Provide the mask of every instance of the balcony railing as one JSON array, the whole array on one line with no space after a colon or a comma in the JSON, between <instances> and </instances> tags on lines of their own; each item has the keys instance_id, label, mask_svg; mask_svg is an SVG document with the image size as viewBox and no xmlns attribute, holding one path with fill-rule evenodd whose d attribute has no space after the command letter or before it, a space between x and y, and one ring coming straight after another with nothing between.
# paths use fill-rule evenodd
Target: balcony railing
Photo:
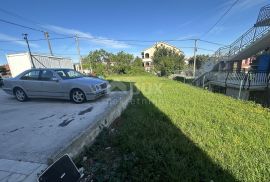
<instances>
[{"instance_id":1,"label":"balcony railing","mask_svg":"<svg viewBox=\"0 0 270 182\"><path fill-rule=\"evenodd\" d=\"M270 76L269 72L263 71L251 71L247 72L241 71L224 71L220 72L209 72L208 78L207 76L208 81L212 81L222 83L226 86L231 85L235 85L242 86L242 88L248 89L258 87L263 87L268 88L268 87L270 83Z\"/></svg>"}]
</instances>

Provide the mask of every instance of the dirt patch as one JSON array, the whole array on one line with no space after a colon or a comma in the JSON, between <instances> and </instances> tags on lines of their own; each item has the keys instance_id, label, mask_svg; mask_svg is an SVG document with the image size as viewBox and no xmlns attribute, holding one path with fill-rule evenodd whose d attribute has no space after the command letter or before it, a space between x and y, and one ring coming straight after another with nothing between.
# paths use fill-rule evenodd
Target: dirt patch
<instances>
[{"instance_id":1,"label":"dirt patch","mask_svg":"<svg viewBox=\"0 0 270 182\"><path fill-rule=\"evenodd\" d=\"M112 124L111 124L110 128L120 127L118 126L122 125L123 121L124 123L125 121L121 116L117 118L116 118Z\"/></svg>"}]
</instances>

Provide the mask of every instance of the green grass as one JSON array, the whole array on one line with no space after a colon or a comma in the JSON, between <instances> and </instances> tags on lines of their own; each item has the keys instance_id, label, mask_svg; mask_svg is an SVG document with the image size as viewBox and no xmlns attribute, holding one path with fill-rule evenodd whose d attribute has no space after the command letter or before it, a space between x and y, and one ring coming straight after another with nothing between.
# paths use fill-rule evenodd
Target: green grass
<instances>
[{"instance_id":1,"label":"green grass","mask_svg":"<svg viewBox=\"0 0 270 182\"><path fill-rule=\"evenodd\" d=\"M82 154L88 158L84 161L80 158L78 164L84 166L89 180L93 179L99 181L107 180L114 181L227 181L270 181L270 111L251 102L239 101L223 95L216 94L171 80L149 76L138 76L130 77L119 76L110 79L125 82L134 82L135 94L132 101L121 117L117 119L111 127L100 134L95 143Z\"/></svg>"}]
</instances>

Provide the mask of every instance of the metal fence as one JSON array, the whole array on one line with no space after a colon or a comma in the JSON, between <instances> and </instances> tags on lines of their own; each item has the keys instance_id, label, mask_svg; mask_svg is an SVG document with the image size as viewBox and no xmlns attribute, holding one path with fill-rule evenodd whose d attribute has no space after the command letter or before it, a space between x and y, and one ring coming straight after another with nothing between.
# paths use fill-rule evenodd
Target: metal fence
<instances>
[{"instance_id":1,"label":"metal fence","mask_svg":"<svg viewBox=\"0 0 270 182\"><path fill-rule=\"evenodd\" d=\"M243 88L249 89L253 87L268 87L270 83L270 76L269 72L263 71L251 71L247 72L243 71L220 71L218 72L209 72L209 74L207 80L210 81L219 82L224 84L225 86L230 85L242 85Z\"/></svg>"}]
</instances>

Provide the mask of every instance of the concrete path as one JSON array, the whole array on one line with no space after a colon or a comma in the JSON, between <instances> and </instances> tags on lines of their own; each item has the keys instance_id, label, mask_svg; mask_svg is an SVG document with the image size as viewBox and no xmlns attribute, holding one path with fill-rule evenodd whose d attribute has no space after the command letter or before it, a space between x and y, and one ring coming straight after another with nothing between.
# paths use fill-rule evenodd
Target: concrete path
<instances>
[{"instance_id":1,"label":"concrete path","mask_svg":"<svg viewBox=\"0 0 270 182\"><path fill-rule=\"evenodd\" d=\"M121 114L122 110L126 107L129 93L125 92L113 92L108 96L102 98L95 101L87 102L83 104L74 104L68 101L58 100L32 99L26 102L19 102L12 97L7 95L0 89L0 181L16 181L31 182L36 180L37 173L46 167L49 159L54 159L60 156L63 152L76 155L83 147L91 142L105 126Z\"/></svg>"},{"instance_id":2,"label":"concrete path","mask_svg":"<svg viewBox=\"0 0 270 182\"><path fill-rule=\"evenodd\" d=\"M32 182L37 181L37 174L39 174L42 170L46 169L47 165L38 163L28 162L19 161L4 159L0 159L0 182Z\"/></svg>"}]
</instances>

